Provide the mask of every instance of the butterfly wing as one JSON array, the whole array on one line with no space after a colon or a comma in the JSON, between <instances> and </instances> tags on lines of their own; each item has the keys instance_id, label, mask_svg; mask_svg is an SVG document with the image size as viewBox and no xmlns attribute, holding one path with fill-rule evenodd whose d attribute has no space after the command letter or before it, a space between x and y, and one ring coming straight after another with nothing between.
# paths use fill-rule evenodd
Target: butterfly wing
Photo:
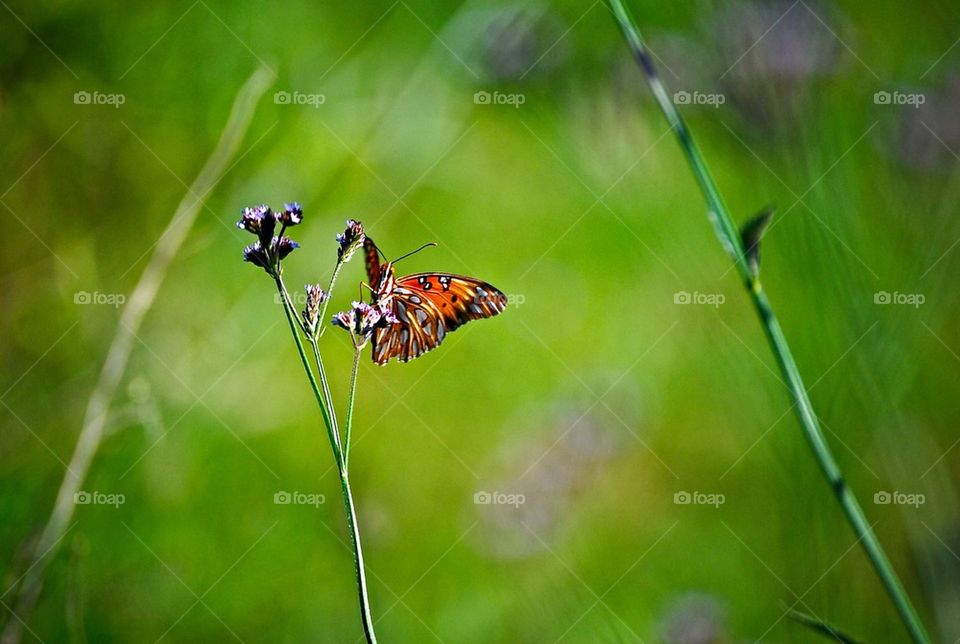
<instances>
[{"instance_id":1,"label":"butterfly wing","mask_svg":"<svg viewBox=\"0 0 960 644\"><path fill-rule=\"evenodd\" d=\"M375 289L379 286L382 275L382 268L379 256L379 252L373 240L367 237L364 242L364 250L366 262L366 268L370 287Z\"/></svg>"},{"instance_id":2,"label":"butterfly wing","mask_svg":"<svg viewBox=\"0 0 960 644\"><path fill-rule=\"evenodd\" d=\"M373 361L381 365L396 357L405 363L440 345L446 335L469 321L495 316L505 309L508 300L503 293L488 283L468 277L443 273L418 273L399 278L392 293L391 306L400 323L378 329L374 336Z\"/></svg>"}]
</instances>

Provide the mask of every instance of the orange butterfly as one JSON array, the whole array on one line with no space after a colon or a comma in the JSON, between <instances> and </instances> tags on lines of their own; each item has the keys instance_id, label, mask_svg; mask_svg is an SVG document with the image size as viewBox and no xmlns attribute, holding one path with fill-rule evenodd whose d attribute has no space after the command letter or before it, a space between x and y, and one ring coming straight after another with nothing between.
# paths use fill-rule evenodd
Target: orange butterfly
<instances>
[{"instance_id":1,"label":"orange butterfly","mask_svg":"<svg viewBox=\"0 0 960 644\"><path fill-rule=\"evenodd\" d=\"M446 335L471 320L493 317L503 311L507 303L506 295L490 284L473 278L447 273L418 273L396 278L394 264L411 253L391 262L381 263L379 249L368 236L364 243L367 273L371 286L373 302L392 312L396 319L395 323L377 327L373 336L372 358L376 364L383 365L395 357L404 362L414 359L440 345Z\"/></svg>"}]
</instances>

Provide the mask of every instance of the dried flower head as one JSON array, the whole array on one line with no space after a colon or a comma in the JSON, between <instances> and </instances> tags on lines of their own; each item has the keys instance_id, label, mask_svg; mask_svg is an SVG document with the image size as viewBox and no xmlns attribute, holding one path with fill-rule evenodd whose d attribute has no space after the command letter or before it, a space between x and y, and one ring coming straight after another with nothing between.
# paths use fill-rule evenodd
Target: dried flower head
<instances>
[{"instance_id":1,"label":"dried flower head","mask_svg":"<svg viewBox=\"0 0 960 644\"><path fill-rule=\"evenodd\" d=\"M337 234L336 239L339 245L338 252L338 257L340 262L347 262L352 257L353 253L361 247L365 240L364 230L362 224L355 220L351 219L346 221L346 228L344 232Z\"/></svg>"},{"instance_id":2,"label":"dried flower head","mask_svg":"<svg viewBox=\"0 0 960 644\"><path fill-rule=\"evenodd\" d=\"M288 227L297 225L301 223L303 215L302 208L298 202L284 203L284 211L277 216L282 225Z\"/></svg>"},{"instance_id":3,"label":"dried flower head","mask_svg":"<svg viewBox=\"0 0 960 644\"><path fill-rule=\"evenodd\" d=\"M309 284L305 286L306 296L306 304L302 314L303 320L307 328L312 332L316 331L318 322L320 306L327 298L327 294L322 289L319 284Z\"/></svg>"},{"instance_id":4,"label":"dried flower head","mask_svg":"<svg viewBox=\"0 0 960 644\"><path fill-rule=\"evenodd\" d=\"M395 323L399 321L393 312L384 304L370 304L354 301L350 310L337 313L333 318L332 323L351 332L356 339L364 343L370 338L375 330Z\"/></svg>"}]
</instances>

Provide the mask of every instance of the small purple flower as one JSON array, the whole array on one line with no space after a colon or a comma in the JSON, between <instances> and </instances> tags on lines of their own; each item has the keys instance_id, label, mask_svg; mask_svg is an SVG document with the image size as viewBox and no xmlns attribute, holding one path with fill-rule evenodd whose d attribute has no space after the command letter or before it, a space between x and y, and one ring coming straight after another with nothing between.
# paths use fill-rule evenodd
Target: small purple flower
<instances>
[{"instance_id":1,"label":"small purple flower","mask_svg":"<svg viewBox=\"0 0 960 644\"><path fill-rule=\"evenodd\" d=\"M377 304L381 311L382 319L389 324L396 324L400 322L399 318L398 318L390 308L384 304Z\"/></svg>"},{"instance_id":2,"label":"small purple flower","mask_svg":"<svg viewBox=\"0 0 960 644\"><path fill-rule=\"evenodd\" d=\"M237 227L257 235L262 246L269 245L274 235L276 223L276 217L270 208L266 205L243 208L241 220L237 222Z\"/></svg>"},{"instance_id":3,"label":"small purple flower","mask_svg":"<svg viewBox=\"0 0 960 644\"><path fill-rule=\"evenodd\" d=\"M298 202L284 203L284 211L277 216L282 225L289 227L297 225L302 222L303 213L301 205Z\"/></svg>"},{"instance_id":4,"label":"small purple flower","mask_svg":"<svg viewBox=\"0 0 960 644\"><path fill-rule=\"evenodd\" d=\"M258 240L253 244L244 248L243 255L243 261L251 263L262 268L270 273L270 260L268 254Z\"/></svg>"},{"instance_id":5,"label":"small purple flower","mask_svg":"<svg viewBox=\"0 0 960 644\"><path fill-rule=\"evenodd\" d=\"M347 262L352 256L354 252L362 246L365 240L364 230L362 224L355 220L351 219L346 221L346 228L344 232L337 234L336 239L339 245L338 252L338 257L340 262Z\"/></svg>"},{"instance_id":6,"label":"small purple flower","mask_svg":"<svg viewBox=\"0 0 960 644\"><path fill-rule=\"evenodd\" d=\"M332 321L333 324L349 331L354 329L356 322L356 317L354 309L349 309L351 310L339 312L333 316Z\"/></svg>"},{"instance_id":7,"label":"small purple flower","mask_svg":"<svg viewBox=\"0 0 960 644\"><path fill-rule=\"evenodd\" d=\"M282 260L294 250L299 247L300 244L285 236L280 238L274 237L272 241L275 251L279 260Z\"/></svg>"}]
</instances>

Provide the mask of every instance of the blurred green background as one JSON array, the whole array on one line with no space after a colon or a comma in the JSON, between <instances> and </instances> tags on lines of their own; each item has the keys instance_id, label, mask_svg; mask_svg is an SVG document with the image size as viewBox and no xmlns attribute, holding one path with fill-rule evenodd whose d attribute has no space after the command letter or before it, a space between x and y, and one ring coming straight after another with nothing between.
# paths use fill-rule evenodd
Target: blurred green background
<instances>
[{"instance_id":1,"label":"blurred green background","mask_svg":"<svg viewBox=\"0 0 960 644\"><path fill-rule=\"evenodd\" d=\"M291 288L328 278L345 218L358 218L393 257L433 239L441 246L405 261L402 271L447 270L487 279L513 297L505 314L453 333L440 349L408 364L361 368L351 469L371 581L372 605L382 642L809 641L817 637L783 615L792 606L866 641L905 641L905 632L809 453L757 320L707 221L698 189L603 3L473 2L275 3L208 0L125 5L7 0L0 11L0 163L3 193L0 424L0 581L6 624L35 539L47 520L123 307L102 303L129 296L183 194L214 147L239 87L260 64L274 74L232 168L209 195L142 325L83 491L124 495L122 505L81 504L51 560L23 642L357 641L361 637L346 528L332 456L269 279L239 259L247 237L233 226L243 205L300 200L307 214L285 272ZM780 209L764 245L764 280L844 471L937 641L960 638L960 528L957 496L960 340L957 323L960 53L956 2L804 2L630 2L670 88L691 97L684 109L733 211L743 220L770 204ZM344 400L351 353L346 335L332 330L323 340L335 397ZM358 260L344 269L331 311L347 306L364 275ZM277 492L325 495L322 505L275 504ZM522 495L522 505L475 503L483 492Z\"/></svg>"}]
</instances>

